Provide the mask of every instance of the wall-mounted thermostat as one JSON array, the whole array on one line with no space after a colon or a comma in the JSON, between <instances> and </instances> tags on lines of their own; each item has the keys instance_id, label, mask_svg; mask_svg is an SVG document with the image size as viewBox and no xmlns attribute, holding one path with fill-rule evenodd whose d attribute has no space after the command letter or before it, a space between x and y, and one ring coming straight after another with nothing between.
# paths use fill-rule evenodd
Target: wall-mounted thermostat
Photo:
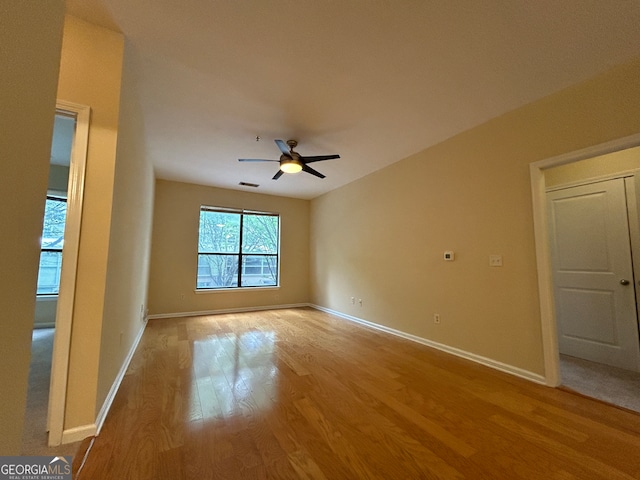
<instances>
[{"instance_id":1,"label":"wall-mounted thermostat","mask_svg":"<svg viewBox=\"0 0 640 480\"><path fill-rule=\"evenodd\" d=\"M445 261L454 261L455 257L455 255L453 251L447 251L445 252L443 257Z\"/></svg>"}]
</instances>

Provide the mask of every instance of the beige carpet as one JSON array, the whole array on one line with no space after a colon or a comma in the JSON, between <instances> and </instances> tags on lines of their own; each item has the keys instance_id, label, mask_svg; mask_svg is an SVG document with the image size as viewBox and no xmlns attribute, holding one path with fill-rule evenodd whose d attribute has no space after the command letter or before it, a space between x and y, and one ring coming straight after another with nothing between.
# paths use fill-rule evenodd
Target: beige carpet
<instances>
[{"instance_id":1,"label":"beige carpet","mask_svg":"<svg viewBox=\"0 0 640 480\"><path fill-rule=\"evenodd\" d=\"M621 369L561 354L561 382L564 387L582 394L635 411L640 413L640 373Z\"/></svg>"},{"instance_id":2,"label":"beige carpet","mask_svg":"<svg viewBox=\"0 0 640 480\"><path fill-rule=\"evenodd\" d=\"M21 455L55 455L62 456L69 455L74 456L78 448L80 442L56 447L47 447L48 436L46 428L52 353L54 332L53 328L33 330L28 392Z\"/></svg>"}]
</instances>

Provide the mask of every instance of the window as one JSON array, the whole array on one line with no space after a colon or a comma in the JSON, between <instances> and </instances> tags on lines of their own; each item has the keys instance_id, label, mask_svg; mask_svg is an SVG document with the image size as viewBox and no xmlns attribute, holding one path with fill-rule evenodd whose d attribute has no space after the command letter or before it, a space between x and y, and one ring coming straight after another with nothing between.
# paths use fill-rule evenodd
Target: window
<instances>
[{"instance_id":1,"label":"window","mask_svg":"<svg viewBox=\"0 0 640 480\"><path fill-rule=\"evenodd\" d=\"M203 206L200 211L197 280L196 289L236 288L272 286L278 286L279 258L279 215L271 213L243 211Z\"/></svg>"},{"instance_id":2,"label":"window","mask_svg":"<svg viewBox=\"0 0 640 480\"><path fill-rule=\"evenodd\" d=\"M43 231L41 239L41 250L37 286L37 295L54 295L59 293L61 268L62 264L62 252L64 241L64 233L66 217L67 205L66 199L58 197L48 196L46 200L43 227Z\"/></svg>"}]
</instances>

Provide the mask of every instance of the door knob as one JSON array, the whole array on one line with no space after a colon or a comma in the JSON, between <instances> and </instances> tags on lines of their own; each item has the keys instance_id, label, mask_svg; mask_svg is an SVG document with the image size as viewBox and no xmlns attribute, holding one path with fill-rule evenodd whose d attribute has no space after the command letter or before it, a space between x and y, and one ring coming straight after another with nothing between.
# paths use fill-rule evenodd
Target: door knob
<instances>
[{"instance_id":1,"label":"door knob","mask_svg":"<svg viewBox=\"0 0 640 480\"><path fill-rule=\"evenodd\" d=\"M624 279L622 279L621 281L620 279L620 284L623 285L629 285L630 282L628 280Z\"/></svg>"}]
</instances>

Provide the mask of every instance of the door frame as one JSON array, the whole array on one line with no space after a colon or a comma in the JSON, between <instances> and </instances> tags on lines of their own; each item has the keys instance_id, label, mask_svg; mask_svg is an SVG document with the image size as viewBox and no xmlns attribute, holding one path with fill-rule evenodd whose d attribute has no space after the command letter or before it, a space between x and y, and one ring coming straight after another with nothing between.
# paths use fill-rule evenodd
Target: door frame
<instances>
[{"instance_id":1,"label":"door frame","mask_svg":"<svg viewBox=\"0 0 640 480\"><path fill-rule=\"evenodd\" d=\"M554 279L555 310L558 329L558 342L561 359L563 354L635 372L640 372L640 346L638 332L638 311L636 299L636 278L640 270L634 268L633 252L640 252L632 234L638 230L635 189L634 183L639 170L625 169L614 169L612 173L594 176L590 175L581 182L574 177L569 186L559 184L547 190L549 241ZM575 257L569 262L574 266L560 265L568 245L563 242L571 237L563 237L563 233L569 235L570 230L561 228L572 217L579 218L583 237L594 222L602 228L596 237L605 243L598 253L591 251L596 245L585 243L580 252L592 252L585 256ZM579 301L582 308L594 301L603 309L603 318L591 317L592 328L599 326L597 331L584 326L583 319L588 325L590 312L583 312L586 318L572 314L578 292L583 298ZM625 151L637 160L640 153L640 147ZM606 165L611 155L593 158L601 165ZM596 264L586 265L594 256L601 260ZM563 316L561 304L569 309ZM572 241L580 242L579 237L573 237ZM611 315L607 322L605 310ZM576 209L562 212L562 208ZM565 326L573 333L567 334ZM626 279L626 286L619 285ZM564 243L564 248L557 243ZM588 332L585 336L579 335Z\"/></svg>"},{"instance_id":2,"label":"door frame","mask_svg":"<svg viewBox=\"0 0 640 480\"><path fill-rule=\"evenodd\" d=\"M640 134L636 134L579 150L529 164L531 185L534 232L538 281L540 312L545 378L546 384L553 387L560 386L560 364L553 290L551 259L548 237L546 189L544 170L549 168L595 157L634 147L640 146Z\"/></svg>"},{"instance_id":3,"label":"door frame","mask_svg":"<svg viewBox=\"0 0 640 480\"><path fill-rule=\"evenodd\" d=\"M89 134L90 107L61 100L56 100L56 113L70 114L76 118L75 132L73 137L67 194L67 213L60 283L56 314L50 382L47 422L48 433L48 446L56 446L61 444L63 439L71 337L75 296L78 257L85 181L86 164Z\"/></svg>"}]
</instances>

